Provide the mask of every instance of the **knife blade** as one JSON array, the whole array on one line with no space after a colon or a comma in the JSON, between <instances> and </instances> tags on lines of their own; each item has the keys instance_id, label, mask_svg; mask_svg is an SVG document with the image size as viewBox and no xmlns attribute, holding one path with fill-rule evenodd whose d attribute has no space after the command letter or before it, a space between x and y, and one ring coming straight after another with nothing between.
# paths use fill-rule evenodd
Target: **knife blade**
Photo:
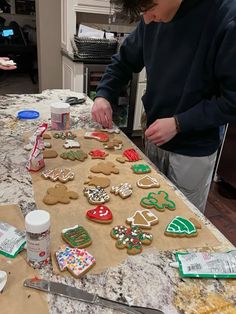
<instances>
[{"instance_id":1,"label":"knife blade","mask_svg":"<svg viewBox=\"0 0 236 314\"><path fill-rule=\"evenodd\" d=\"M61 283L46 280L37 278L33 278L31 279L26 279L23 284L26 287L32 288L46 292L77 300L88 303L113 309L122 311L123 313L134 314L164 314L162 311L155 309L145 307L133 306L128 305L128 304L111 300L101 297L96 294L90 293L84 290Z\"/></svg>"}]
</instances>

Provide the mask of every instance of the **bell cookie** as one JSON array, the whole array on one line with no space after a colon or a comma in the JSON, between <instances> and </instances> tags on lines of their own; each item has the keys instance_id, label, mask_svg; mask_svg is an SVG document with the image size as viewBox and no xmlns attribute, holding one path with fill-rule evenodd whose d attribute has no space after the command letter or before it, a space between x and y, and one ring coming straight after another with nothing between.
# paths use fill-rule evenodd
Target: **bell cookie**
<instances>
[{"instance_id":1,"label":"bell cookie","mask_svg":"<svg viewBox=\"0 0 236 314\"><path fill-rule=\"evenodd\" d=\"M141 200L140 204L144 207L150 209L150 208L154 208L159 211L162 211L162 213L165 209L166 208L170 210L175 210L176 208L175 204L171 199L170 201L169 196L167 192L163 191L160 191L156 192L150 192L147 197L143 197Z\"/></svg>"},{"instance_id":2,"label":"bell cookie","mask_svg":"<svg viewBox=\"0 0 236 314\"><path fill-rule=\"evenodd\" d=\"M112 187L110 192L116 195L118 195L122 198L124 199L132 195L132 188L131 184L127 183L121 183L120 185L116 186L112 186Z\"/></svg>"},{"instance_id":3,"label":"bell cookie","mask_svg":"<svg viewBox=\"0 0 236 314\"><path fill-rule=\"evenodd\" d=\"M101 162L91 168L90 171L94 173L103 173L105 175L110 175L112 173L117 174L119 173L119 169L117 168L116 167L114 163L110 162Z\"/></svg>"},{"instance_id":4,"label":"bell cookie","mask_svg":"<svg viewBox=\"0 0 236 314\"><path fill-rule=\"evenodd\" d=\"M72 148L80 148L80 143L77 141L70 139L66 139L64 145L63 143L63 147L67 149Z\"/></svg>"},{"instance_id":5,"label":"bell cookie","mask_svg":"<svg viewBox=\"0 0 236 314\"><path fill-rule=\"evenodd\" d=\"M122 140L114 138L114 139L107 142L103 144L104 148L112 150L118 150L122 149L123 145L123 144Z\"/></svg>"},{"instance_id":6,"label":"bell cookie","mask_svg":"<svg viewBox=\"0 0 236 314\"><path fill-rule=\"evenodd\" d=\"M109 195L108 195L104 189L98 186L94 188L89 188L85 187L83 191L84 194L87 198L89 203L92 204L103 204L109 201L110 199Z\"/></svg>"},{"instance_id":7,"label":"bell cookie","mask_svg":"<svg viewBox=\"0 0 236 314\"><path fill-rule=\"evenodd\" d=\"M54 186L56 187L50 188L47 191L47 192L46 196L43 198L43 202L48 205L53 205L59 203L66 204L70 203L70 199L78 199L78 197L79 197L77 193L73 191L68 191L66 186L62 184L59 183Z\"/></svg>"},{"instance_id":8,"label":"bell cookie","mask_svg":"<svg viewBox=\"0 0 236 314\"><path fill-rule=\"evenodd\" d=\"M55 150L49 150L51 149L47 150L44 150L43 153L43 158L47 159L48 158L55 158L59 155L58 154Z\"/></svg>"},{"instance_id":9,"label":"bell cookie","mask_svg":"<svg viewBox=\"0 0 236 314\"><path fill-rule=\"evenodd\" d=\"M138 210L131 216L126 219L126 223L132 226L137 226L144 229L151 229L152 225L154 225L158 223L159 221L158 217L151 212L150 210L146 209L142 210Z\"/></svg>"},{"instance_id":10,"label":"bell cookie","mask_svg":"<svg viewBox=\"0 0 236 314\"><path fill-rule=\"evenodd\" d=\"M149 165L143 164L135 164L131 166L132 169L135 174L143 174L151 172L151 167Z\"/></svg>"},{"instance_id":11,"label":"bell cookie","mask_svg":"<svg viewBox=\"0 0 236 314\"><path fill-rule=\"evenodd\" d=\"M112 221L112 213L110 209L106 206L102 205L98 205L98 206L94 208L87 211L86 216L89 220L100 223L111 223Z\"/></svg>"},{"instance_id":12,"label":"bell cookie","mask_svg":"<svg viewBox=\"0 0 236 314\"><path fill-rule=\"evenodd\" d=\"M113 228L110 233L112 238L116 239L116 247L119 249L127 248L127 253L131 255L135 255L141 253L142 251L142 245L150 245L153 239L153 237L150 233L142 231L142 229L136 226L128 228L128 227L120 225L114 227Z\"/></svg>"},{"instance_id":13,"label":"bell cookie","mask_svg":"<svg viewBox=\"0 0 236 314\"><path fill-rule=\"evenodd\" d=\"M50 179L52 182L59 181L62 183L65 183L69 181L69 180L73 180L75 175L74 172L71 171L71 169L63 168L56 168L52 169L44 170L41 174L44 179Z\"/></svg>"},{"instance_id":14,"label":"bell cookie","mask_svg":"<svg viewBox=\"0 0 236 314\"><path fill-rule=\"evenodd\" d=\"M110 179L106 177L90 176L89 176L87 181L84 182L84 183L89 185L90 186L100 186L101 188L105 188L109 186L110 184Z\"/></svg>"},{"instance_id":15,"label":"bell cookie","mask_svg":"<svg viewBox=\"0 0 236 314\"><path fill-rule=\"evenodd\" d=\"M102 150L96 149L95 150L91 150L89 153L89 155L90 155L92 159L105 159L109 154L106 152Z\"/></svg>"},{"instance_id":16,"label":"bell cookie","mask_svg":"<svg viewBox=\"0 0 236 314\"><path fill-rule=\"evenodd\" d=\"M109 140L109 135L101 132L93 131L91 132L87 132L84 134L84 138L89 139L93 139L97 140L101 142L108 142Z\"/></svg>"},{"instance_id":17,"label":"bell cookie","mask_svg":"<svg viewBox=\"0 0 236 314\"><path fill-rule=\"evenodd\" d=\"M160 187L160 183L159 182L157 179L152 177L148 175L147 175L143 177L136 182L138 183L136 183L139 188L145 189L154 188L158 188Z\"/></svg>"},{"instance_id":18,"label":"bell cookie","mask_svg":"<svg viewBox=\"0 0 236 314\"><path fill-rule=\"evenodd\" d=\"M73 133L70 131L66 131L64 132L55 132L53 135L54 138L59 139L65 140L67 139L74 140L77 136Z\"/></svg>"},{"instance_id":19,"label":"bell cookie","mask_svg":"<svg viewBox=\"0 0 236 314\"><path fill-rule=\"evenodd\" d=\"M138 153L137 153L135 149L131 148L132 149L126 149L123 153L123 157L125 157L127 161L132 162L141 160L141 158Z\"/></svg>"},{"instance_id":20,"label":"bell cookie","mask_svg":"<svg viewBox=\"0 0 236 314\"><path fill-rule=\"evenodd\" d=\"M198 232L196 226L189 220L185 218L180 216L176 216L167 226L165 231L165 235L173 237L192 237L197 236Z\"/></svg>"},{"instance_id":21,"label":"bell cookie","mask_svg":"<svg viewBox=\"0 0 236 314\"><path fill-rule=\"evenodd\" d=\"M72 150L64 152L59 156L64 159L68 159L72 161L76 160L83 161L88 157L87 153L86 153L83 151L79 149L80 150L72 151Z\"/></svg>"},{"instance_id":22,"label":"bell cookie","mask_svg":"<svg viewBox=\"0 0 236 314\"><path fill-rule=\"evenodd\" d=\"M56 253L56 258L60 271L63 271L68 270L75 278L79 278L92 268L95 264L96 262L94 257L84 249L75 248L71 248L67 246L62 246Z\"/></svg>"},{"instance_id":23,"label":"bell cookie","mask_svg":"<svg viewBox=\"0 0 236 314\"><path fill-rule=\"evenodd\" d=\"M90 236L86 230L85 231L84 227L77 225L74 226L74 227L63 229L61 235L62 235L62 239L69 244L70 247L84 248L89 246L92 242L92 240Z\"/></svg>"}]
</instances>

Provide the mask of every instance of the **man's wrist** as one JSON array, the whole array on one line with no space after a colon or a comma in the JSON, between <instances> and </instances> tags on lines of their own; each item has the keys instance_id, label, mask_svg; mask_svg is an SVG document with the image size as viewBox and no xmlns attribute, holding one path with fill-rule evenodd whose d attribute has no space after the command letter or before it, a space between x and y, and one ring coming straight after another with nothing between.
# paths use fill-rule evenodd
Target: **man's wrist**
<instances>
[{"instance_id":1,"label":"man's wrist","mask_svg":"<svg viewBox=\"0 0 236 314\"><path fill-rule=\"evenodd\" d=\"M177 116L174 116L175 123L176 125L176 129L177 133L180 133L181 131L180 125L178 120Z\"/></svg>"}]
</instances>

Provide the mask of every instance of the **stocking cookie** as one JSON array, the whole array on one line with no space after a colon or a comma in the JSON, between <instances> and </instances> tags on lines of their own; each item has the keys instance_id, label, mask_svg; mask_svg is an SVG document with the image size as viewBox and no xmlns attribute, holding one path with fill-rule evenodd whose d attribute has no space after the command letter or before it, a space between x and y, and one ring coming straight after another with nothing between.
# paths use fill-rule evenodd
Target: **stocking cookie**
<instances>
[{"instance_id":1,"label":"stocking cookie","mask_svg":"<svg viewBox=\"0 0 236 314\"><path fill-rule=\"evenodd\" d=\"M164 191L160 191L156 192L150 192L147 197L144 197L142 198L140 203L143 207L148 208L154 208L158 210L159 211L164 211L165 209L166 208L170 210L175 210L176 207L174 202L173 201L169 199L168 193Z\"/></svg>"},{"instance_id":2,"label":"stocking cookie","mask_svg":"<svg viewBox=\"0 0 236 314\"><path fill-rule=\"evenodd\" d=\"M72 148L80 148L80 143L77 141L69 139L67 139L63 145L63 147L67 149Z\"/></svg>"},{"instance_id":3,"label":"stocking cookie","mask_svg":"<svg viewBox=\"0 0 236 314\"><path fill-rule=\"evenodd\" d=\"M84 134L84 138L89 139L95 139L101 142L108 142L109 140L109 135L101 132L93 131L91 132L87 132Z\"/></svg>"},{"instance_id":4,"label":"stocking cookie","mask_svg":"<svg viewBox=\"0 0 236 314\"><path fill-rule=\"evenodd\" d=\"M70 202L70 199L78 199L78 195L76 192L72 191L68 191L66 186L62 184L58 183L59 184L56 184L54 188L49 188L46 195L43 199L43 202L48 205L53 205L58 203L67 204Z\"/></svg>"},{"instance_id":5,"label":"stocking cookie","mask_svg":"<svg viewBox=\"0 0 236 314\"><path fill-rule=\"evenodd\" d=\"M63 168L56 168L52 169L44 170L42 173L42 177L45 179L49 179L53 182L57 181L57 180L61 182L61 183L65 183L69 181L69 180L73 180L75 175L74 172L71 171L71 169Z\"/></svg>"},{"instance_id":6,"label":"stocking cookie","mask_svg":"<svg viewBox=\"0 0 236 314\"><path fill-rule=\"evenodd\" d=\"M92 204L103 204L109 201L110 199L109 195L107 194L105 190L98 186L94 188L89 188L85 187L83 191L85 196L87 197L89 203Z\"/></svg>"},{"instance_id":7,"label":"stocking cookie","mask_svg":"<svg viewBox=\"0 0 236 314\"><path fill-rule=\"evenodd\" d=\"M134 173L137 174L143 174L151 172L151 167L149 165L143 164L133 164L135 165L131 165L133 166L131 167Z\"/></svg>"},{"instance_id":8,"label":"stocking cookie","mask_svg":"<svg viewBox=\"0 0 236 314\"><path fill-rule=\"evenodd\" d=\"M119 173L119 169L117 168L116 167L114 163L110 162L101 162L94 166L90 169L91 172L98 173L103 173L105 175L110 175L112 173L117 174Z\"/></svg>"},{"instance_id":9,"label":"stocking cookie","mask_svg":"<svg viewBox=\"0 0 236 314\"><path fill-rule=\"evenodd\" d=\"M64 241L68 243L70 246L71 247L84 248L89 246L92 242L92 240L89 234L88 233L82 226L77 225L71 228L63 229L61 234Z\"/></svg>"},{"instance_id":10,"label":"stocking cookie","mask_svg":"<svg viewBox=\"0 0 236 314\"><path fill-rule=\"evenodd\" d=\"M80 150L72 151L72 150L64 152L59 156L64 159L68 159L73 161L76 160L83 161L88 157L87 153L86 153L83 151L79 149Z\"/></svg>"},{"instance_id":11,"label":"stocking cookie","mask_svg":"<svg viewBox=\"0 0 236 314\"><path fill-rule=\"evenodd\" d=\"M142 252L142 244L147 245L151 244L153 237L150 233L142 231L142 229L138 227L137 226L128 228L124 226L115 226L111 231L111 237L112 237L117 240L116 243L116 247L120 249L127 248L127 253L131 255L133 255L138 254Z\"/></svg>"},{"instance_id":12,"label":"stocking cookie","mask_svg":"<svg viewBox=\"0 0 236 314\"><path fill-rule=\"evenodd\" d=\"M109 186L110 184L110 179L105 177L91 176L89 176L87 181L84 182L84 183L89 185L89 186L93 185L94 186L100 186L101 188L105 188Z\"/></svg>"},{"instance_id":13,"label":"stocking cookie","mask_svg":"<svg viewBox=\"0 0 236 314\"><path fill-rule=\"evenodd\" d=\"M141 178L141 179L137 181L137 186L144 189L155 188L159 188L160 186L160 184L158 180L148 175L145 176Z\"/></svg>"},{"instance_id":14,"label":"stocking cookie","mask_svg":"<svg viewBox=\"0 0 236 314\"><path fill-rule=\"evenodd\" d=\"M112 213L109 208L103 205L100 205L96 207L87 211L86 216L88 219L99 223L111 223L112 221Z\"/></svg>"},{"instance_id":15,"label":"stocking cookie","mask_svg":"<svg viewBox=\"0 0 236 314\"><path fill-rule=\"evenodd\" d=\"M138 154L135 149L131 148L132 149L127 149L123 152L123 156L125 157L127 161L133 162L136 161L141 160L141 158Z\"/></svg>"},{"instance_id":16,"label":"stocking cookie","mask_svg":"<svg viewBox=\"0 0 236 314\"><path fill-rule=\"evenodd\" d=\"M56 253L56 257L57 261L60 271L63 271L68 270L75 278L79 278L92 268L95 264L95 258L84 249L75 248L71 248L67 246L62 246Z\"/></svg>"},{"instance_id":17,"label":"stocking cookie","mask_svg":"<svg viewBox=\"0 0 236 314\"><path fill-rule=\"evenodd\" d=\"M131 196L132 192L132 188L131 184L127 183L121 183L120 185L116 186L112 186L111 191L111 193L114 193L115 195L119 195L120 197L124 199L130 196Z\"/></svg>"},{"instance_id":18,"label":"stocking cookie","mask_svg":"<svg viewBox=\"0 0 236 314\"><path fill-rule=\"evenodd\" d=\"M137 226L144 229L151 229L151 226L156 224L159 222L158 217L153 214L150 210L146 209L142 210L138 210L131 216L127 218L126 223L131 225L132 226Z\"/></svg>"},{"instance_id":19,"label":"stocking cookie","mask_svg":"<svg viewBox=\"0 0 236 314\"><path fill-rule=\"evenodd\" d=\"M197 228L191 221L185 218L180 216L176 216L168 225L166 228L165 233L165 235L175 237L192 237L197 236L198 233Z\"/></svg>"},{"instance_id":20,"label":"stocking cookie","mask_svg":"<svg viewBox=\"0 0 236 314\"><path fill-rule=\"evenodd\" d=\"M92 150L89 152L89 156L90 155L92 159L105 159L109 154L102 150L96 149L98 150Z\"/></svg>"}]
</instances>

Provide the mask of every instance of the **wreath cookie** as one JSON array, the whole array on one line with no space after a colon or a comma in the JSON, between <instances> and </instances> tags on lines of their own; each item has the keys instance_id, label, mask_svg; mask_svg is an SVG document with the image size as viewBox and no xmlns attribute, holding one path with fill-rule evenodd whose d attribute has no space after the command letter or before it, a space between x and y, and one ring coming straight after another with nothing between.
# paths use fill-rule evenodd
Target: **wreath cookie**
<instances>
[{"instance_id":1,"label":"wreath cookie","mask_svg":"<svg viewBox=\"0 0 236 314\"><path fill-rule=\"evenodd\" d=\"M131 255L135 255L141 253L142 251L142 245L150 245L152 241L153 237L152 234L151 234L147 232L143 232L141 228L137 227L138 226L128 228L128 227L119 225L119 226L114 227L111 231L111 237L117 240L116 243L116 247L119 249L127 248L127 253Z\"/></svg>"},{"instance_id":2,"label":"wreath cookie","mask_svg":"<svg viewBox=\"0 0 236 314\"><path fill-rule=\"evenodd\" d=\"M62 239L66 242L72 247L83 248L88 247L92 242L92 240L89 234L88 233L82 226L77 225L71 228L63 229L61 235L62 235Z\"/></svg>"},{"instance_id":3,"label":"wreath cookie","mask_svg":"<svg viewBox=\"0 0 236 314\"><path fill-rule=\"evenodd\" d=\"M175 204L171 199L170 201L169 196L167 192L163 191L159 191L157 192L150 192L147 197L143 197L140 202L141 206L142 206L149 209L152 208L154 208L158 210L163 212L165 209L166 208L170 210L175 210L176 208Z\"/></svg>"}]
</instances>

